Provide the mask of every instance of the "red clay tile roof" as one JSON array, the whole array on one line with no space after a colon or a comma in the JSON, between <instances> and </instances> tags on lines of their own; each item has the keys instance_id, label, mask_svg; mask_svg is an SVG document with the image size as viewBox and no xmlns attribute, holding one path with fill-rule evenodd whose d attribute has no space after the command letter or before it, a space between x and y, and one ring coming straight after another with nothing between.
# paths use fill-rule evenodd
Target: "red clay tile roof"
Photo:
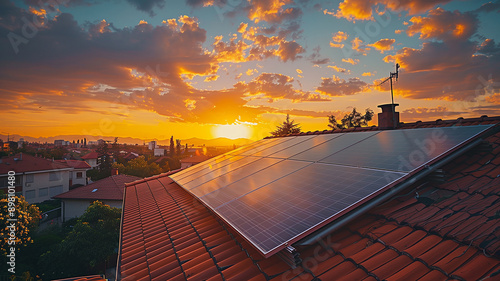
<instances>
[{"instance_id":1,"label":"red clay tile roof","mask_svg":"<svg viewBox=\"0 0 500 281\"><path fill-rule=\"evenodd\" d=\"M53 198L64 199L79 199L102 200L123 200L123 192L126 183L133 182L142 179L138 177L121 174L108 177L97 181L85 186L78 187L74 189L56 196Z\"/></svg>"},{"instance_id":2,"label":"red clay tile roof","mask_svg":"<svg viewBox=\"0 0 500 281\"><path fill-rule=\"evenodd\" d=\"M96 152L91 152L87 154L83 156L82 155L82 159L86 160L87 159L97 159L98 157L98 153Z\"/></svg>"},{"instance_id":3,"label":"red clay tile roof","mask_svg":"<svg viewBox=\"0 0 500 281\"><path fill-rule=\"evenodd\" d=\"M443 167L445 180L420 182L310 246L296 246L302 262L299 267L292 269L277 255L265 259L187 192L164 174L127 185L123 212L118 273L122 280L330 280L484 280L500 280L500 131L486 139L484 144L476 147ZM403 124L402 128L414 128L459 125L500 124L500 118L484 118L462 119L452 121L422 122Z\"/></svg>"},{"instance_id":4,"label":"red clay tile roof","mask_svg":"<svg viewBox=\"0 0 500 281\"><path fill-rule=\"evenodd\" d=\"M91 169L91 167L87 162L79 160L55 160L61 163L66 163L67 165L76 169Z\"/></svg>"},{"instance_id":5,"label":"red clay tile roof","mask_svg":"<svg viewBox=\"0 0 500 281\"><path fill-rule=\"evenodd\" d=\"M52 280L55 281L104 281L108 280L99 275L91 275L93 276L75 277L62 279Z\"/></svg>"},{"instance_id":6,"label":"red clay tile roof","mask_svg":"<svg viewBox=\"0 0 500 281\"><path fill-rule=\"evenodd\" d=\"M184 158L180 160L183 163L200 163L209 159L212 158L212 157L204 155L199 155L195 156Z\"/></svg>"},{"instance_id":7,"label":"red clay tile roof","mask_svg":"<svg viewBox=\"0 0 500 281\"><path fill-rule=\"evenodd\" d=\"M10 171L14 171L17 173L29 172L42 171L54 170L59 169L70 169L71 167L64 163L54 161L39 157L35 157L27 154L18 154L14 156L5 157L1 158L0 167L0 175L6 174Z\"/></svg>"}]
</instances>

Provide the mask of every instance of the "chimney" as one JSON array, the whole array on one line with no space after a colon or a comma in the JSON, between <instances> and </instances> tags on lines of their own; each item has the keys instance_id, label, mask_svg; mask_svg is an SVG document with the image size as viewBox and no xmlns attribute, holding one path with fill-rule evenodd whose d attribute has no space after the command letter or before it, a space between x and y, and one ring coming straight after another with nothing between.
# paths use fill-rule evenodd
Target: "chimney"
<instances>
[{"instance_id":1,"label":"chimney","mask_svg":"<svg viewBox=\"0 0 500 281\"><path fill-rule=\"evenodd\" d=\"M117 168L112 168L111 171L111 176L118 175L119 173Z\"/></svg>"},{"instance_id":2,"label":"chimney","mask_svg":"<svg viewBox=\"0 0 500 281\"><path fill-rule=\"evenodd\" d=\"M378 113L378 128L382 130L386 130L395 129L398 127L399 121L399 112L396 112L395 109L396 106L399 106L399 104L384 104L377 106L382 109L382 113Z\"/></svg>"}]
</instances>

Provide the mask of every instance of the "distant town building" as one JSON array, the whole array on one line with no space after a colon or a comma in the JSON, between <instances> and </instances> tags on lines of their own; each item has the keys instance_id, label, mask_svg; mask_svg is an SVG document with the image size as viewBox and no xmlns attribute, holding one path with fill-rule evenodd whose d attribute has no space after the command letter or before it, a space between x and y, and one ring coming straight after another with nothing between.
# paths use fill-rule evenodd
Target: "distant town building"
<instances>
[{"instance_id":1,"label":"distant town building","mask_svg":"<svg viewBox=\"0 0 500 281\"><path fill-rule=\"evenodd\" d=\"M0 189L7 193L9 184L8 179L8 175L9 171L15 171L15 189L17 194L24 196L28 203L38 203L49 199L52 197L69 190L70 182L70 174L73 170L73 168L64 163L20 153L14 156L5 157L0 160Z\"/></svg>"},{"instance_id":2,"label":"distant town building","mask_svg":"<svg viewBox=\"0 0 500 281\"><path fill-rule=\"evenodd\" d=\"M156 148L154 150L154 156L160 157L165 155L165 150L166 149Z\"/></svg>"},{"instance_id":3,"label":"distant town building","mask_svg":"<svg viewBox=\"0 0 500 281\"><path fill-rule=\"evenodd\" d=\"M17 146L18 148L22 148L24 144L24 138L20 138L18 142L17 141Z\"/></svg>"},{"instance_id":4,"label":"distant town building","mask_svg":"<svg viewBox=\"0 0 500 281\"><path fill-rule=\"evenodd\" d=\"M123 199L123 192L126 183L132 182L142 179L134 176L124 175L115 175L99 180L86 186L79 187L53 197L57 199L61 199L62 215L64 221L73 218L81 216L92 202L98 200L112 207L121 208Z\"/></svg>"},{"instance_id":5,"label":"distant town building","mask_svg":"<svg viewBox=\"0 0 500 281\"><path fill-rule=\"evenodd\" d=\"M54 143L55 146L60 146L64 145L65 141L63 140L55 140Z\"/></svg>"},{"instance_id":6,"label":"distant town building","mask_svg":"<svg viewBox=\"0 0 500 281\"><path fill-rule=\"evenodd\" d=\"M97 167L98 165L97 161L98 157L98 156L97 152L90 152L82 157L82 161L83 160L89 164L93 169Z\"/></svg>"},{"instance_id":7,"label":"distant town building","mask_svg":"<svg viewBox=\"0 0 500 281\"><path fill-rule=\"evenodd\" d=\"M70 172L70 184L69 182L70 187L74 185L87 185L87 176L86 174L87 170L92 169L92 168L87 162L79 160L56 160L56 161L67 164L68 166L73 167L73 171Z\"/></svg>"},{"instance_id":8,"label":"distant town building","mask_svg":"<svg viewBox=\"0 0 500 281\"><path fill-rule=\"evenodd\" d=\"M150 143L149 141L148 148L149 150L153 150L157 148L158 146L156 141L151 141Z\"/></svg>"},{"instance_id":9,"label":"distant town building","mask_svg":"<svg viewBox=\"0 0 500 281\"><path fill-rule=\"evenodd\" d=\"M210 156L202 155L197 155L199 156L195 156L184 158L180 160L181 164L181 169L187 168L205 161L211 158Z\"/></svg>"}]
</instances>

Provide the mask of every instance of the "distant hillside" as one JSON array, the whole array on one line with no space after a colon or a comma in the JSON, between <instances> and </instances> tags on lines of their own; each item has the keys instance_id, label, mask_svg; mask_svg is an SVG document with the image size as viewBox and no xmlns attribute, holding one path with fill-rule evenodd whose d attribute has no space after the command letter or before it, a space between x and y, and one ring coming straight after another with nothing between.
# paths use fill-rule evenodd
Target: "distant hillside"
<instances>
[{"instance_id":1,"label":"distant hillside","mask_svg":"<svg viewBox=\"0 0 500 281\"><path fill-rule=\"evenodd\" d=\"M26 141L31 142L48 143L52 143L56 140L60 140L71 141L83 140L83 138L87 138L87 142L90 141L96 141L101 138L108 141L114 141L114 137L108 136L105 137L99 136L65 135L60 135L48 137L42 137L38 138L27 136L14 135L10 135L9 138L12 141L17 141L22 138ZM187 139L181 140L181 143L190 145L198 146L202 146L204 145L208 147L219 146L234 146L232 145L241 146L253 142L252 140L243 138L237 139L220 138L210 139L191 138ZM119 137L118 142L124 144L122 143L131 144L139 144L148 143L151 139L146 140L142 140L137 138L123 137ZM161 140L155 139L159 145L169 145L170 141L169 139L163 139ZM0 134L0 139L6 142L9 136Z\"/></svg>"}]
</instances>

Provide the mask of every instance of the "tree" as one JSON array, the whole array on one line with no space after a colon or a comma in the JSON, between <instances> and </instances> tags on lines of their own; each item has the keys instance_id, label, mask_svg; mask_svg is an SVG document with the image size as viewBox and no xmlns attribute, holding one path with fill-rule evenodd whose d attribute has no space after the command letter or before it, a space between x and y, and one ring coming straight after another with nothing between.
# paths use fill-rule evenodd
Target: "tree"
<instances>
[{"instance_id":1,"label":"tree","mask_svg":"<svg viewBox=\"0 0 500 281\"><path fill-rule=\"evenodd\" d=\"M369 121L373 120L374 113L372 109L366 108L364 116L354 108L352 112L345 115L342 119L340 123L336 120L335 116L331 115L328 116L329 120L328 126L333 130L339 129L343 129L357 127L367 126Z\"/></svg>"},{"instance_id":2,"label":"tree","mask_svg":"<svg viewBox=\"0 0 500 281\"><path fill-rule=\"evenodd\" d=\"M111 168L112 164L111 159L109 152L108 144L105 140L103 142L99 144L96 150L98 157L97 161L98 165L98 169L103 178L108 176L111 175Z\"/></svg>"},{"instance_id":3,"label":"tree","mask_svg":"<svg viewBox=\"0 0 500 281\"><path fill-rule=\"evenodd\" d=\"M124 174L131 175L143 178L155 175L162 173L162 170L158 164L152 163L148 164L144 156L141 156L131 160L127 164L122 164L114 163L112 167L117 168L120 174Z\"/></svg>"},{"instance_id":4,"label":"tree","mask_svg":"<svg viewBox=\"0 0 500 281\"><path fill-rule=\"evenodd\" d=\"M83 143L84 147L86 147L87 143L86 138L84 138Z\"/></svg>"},{"instance_id":5,"label":"tree","mask_svg":"<svg viewBox=\"0 0 500 281\"><path fill-rule=\"evenodd\" d=\"M78 276L103 273L106 265L110 260L119 244L119 234L121 210L117 208L113 208L98 201L94 201L87 209L77 222L64 240L51 250L46 252L40 257L38 266L45 269L42 275L44 280L49 280L71 276Z\"/></svg>"},{"instance_id":6,"label":"tree","mask_svg":"<svg viewBox=\"0 0 500 281\"><path fill-rule=\"evenodd\" d=\"M185 145L184 151L184 155L187 155L189 151L187 142Z\"/></svg>"},{"instance_id":7,"label":"tree","mask_svg":"<svg viewBox=\"0 0 500 281\"><path fill-rule=\"evenodd\" d=\"M181 150L182 144L181 146L181 141L182 140L178 139L176 141L176 147L177 157L180 157L181 155Z\"/></svg>"},{"instance_id":8,"label":"tree","mask_svg":"<svg viewBox=\"0 0 500 281\"><path fill-rule=\"evenodd\" d=\"M294 120L290 120L289 114L287 114L286 120L280 125L279 125L275 131L274 131L270 133L274 136L284 136L290 134L296 134L301 132L300 124L296 123L294 123Z\"/></svg>"},{"instance_id":9,"label":"tree","mask_svg":"<svg viewBox=\"0 0 500 281\"><path fill-rule=\"evenodd\" d=\"M36 229L38 225L40 217L40 210L34 205L28 204L23 196L8 196L4 195L4 198L0 200L0 209L2 210L0 213L0 229L3 234L0 242L3 255L10 254L10 248L15 247L17 252L27 245L33 243L32 234ZM7 221L9 219L18 219L14 222ZM8 239L11 237L10 233L14 233L13 239Z\"/></svg>"},{"instance_id":10,"label":"tree","mask_svg":"<svg viewBox=\"0 0 500 281\"><path fill-rule=\"evenodd\" d=\"M172 157L173 158L175 154L175 149L173 136L171 136L170 140L170 144L169 149L170 157Z\"/></svg>"}]
</instances>

